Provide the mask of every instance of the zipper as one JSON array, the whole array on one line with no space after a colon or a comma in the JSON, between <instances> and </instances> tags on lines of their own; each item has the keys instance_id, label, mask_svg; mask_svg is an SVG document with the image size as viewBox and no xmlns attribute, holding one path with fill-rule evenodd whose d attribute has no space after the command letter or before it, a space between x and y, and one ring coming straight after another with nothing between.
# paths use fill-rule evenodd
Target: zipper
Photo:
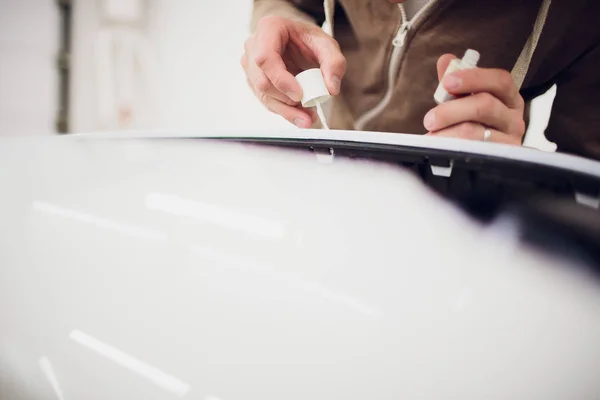
<instances>
[{"instance_id":1,"label":"zipper","mask_svg":"<svg viewBox=\"0 0 600 400\"><path fill-rule=\"evenodd\" d=\"M392 45L396 48L404 46L405 40L411 25L411 21L408 21L408 19L403 5L399 3L399 7L401 15L401 25L392 41Z\"/></svg>"},{"instance_id":2,"label":"zipper","mask_svg":"<svg viewBox=\"0 0 600 400\"><path fill-rule=\"evenodd\" d=\"M430 11L431 9L439 0L430 0L427 4L418 11L409 22L403 4L398 4L401 16L401 24L392 41L393 48L388 67L387 85L384 96L377 105L359 117L356 121L354 125L355 130L363 130L366 125L382 113L389 104L392 98L394 88L399 71L400 63L405 52L406 48L406 38L411 28L423 19L424 15Z\"/></svg>"}]
</instances>

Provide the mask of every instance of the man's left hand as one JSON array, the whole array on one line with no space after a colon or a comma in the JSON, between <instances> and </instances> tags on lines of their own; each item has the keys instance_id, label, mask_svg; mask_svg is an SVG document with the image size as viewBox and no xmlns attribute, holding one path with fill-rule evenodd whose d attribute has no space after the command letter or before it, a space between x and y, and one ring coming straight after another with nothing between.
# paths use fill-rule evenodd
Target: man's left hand
<instances>
[{"instance_id":1,"label":"man's left hand","mask_svg":"<svg viewBox=\"0 0 600 400\"><path fill-rule=\"evenodd\" d=\"M431 136L450 137L474 140L483 140L486 129L490 130L491 134L486 140L493 142L517 145L521 145L526 129L526 125L524 121L524 102L509 72L505 70L476 68L454 72L444 77L443 75L454 55L446 54L438 60L437 67L439 80L443 79L444 88L458 98L442 104L429 111L424 118L424 125Z\"/></svg>"}]
</instances>

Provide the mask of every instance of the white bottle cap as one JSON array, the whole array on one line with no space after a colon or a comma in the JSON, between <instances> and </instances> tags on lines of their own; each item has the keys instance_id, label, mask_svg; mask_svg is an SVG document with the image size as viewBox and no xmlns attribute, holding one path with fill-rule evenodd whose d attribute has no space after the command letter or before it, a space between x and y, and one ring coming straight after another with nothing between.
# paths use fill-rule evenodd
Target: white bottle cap
<instances>
[{"instance_id":1,"label":"white bottle cap","mask_svg":"<svg viewBox=\"0 0 600 400\"><path fill-rule=\"evenodd\" d=\"M303 107L313 107L320 103L324 103L330 98L330 94L327 89L324 79L320 69L316 68L312 69L306 70L295 76L303 91L303 96L301 102Z\"/></svg>"},{"instance_id":2,"label":"white bottle cap","mask_svg":"<svg viewBox=\"0 0 600 400\"><path fill-rule=\"evenodd\" d=\"M475 50L469 49L467 49L462 59L463 65L467 68L475 68L477 65L479 61L480 57L480 53Z\"/></svg>"}]
</instances>

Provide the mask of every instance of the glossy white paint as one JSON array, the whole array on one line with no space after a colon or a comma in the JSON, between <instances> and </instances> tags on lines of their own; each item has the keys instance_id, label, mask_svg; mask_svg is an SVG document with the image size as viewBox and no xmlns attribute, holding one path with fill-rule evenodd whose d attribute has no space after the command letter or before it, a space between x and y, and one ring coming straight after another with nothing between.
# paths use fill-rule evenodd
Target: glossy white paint
<instances>
[{"instance_id":1,"label":"glossy white paint","mask_svg":"<svg viewBox=\"0 0 600 400\"><path fill-rule=\"evenodd\" d=\"M185 398L210 400L269 399L591 399L600 397L600 285L574 269L519 247L511 238L478 225L435 196L408 174L379 164L337 160L332 163L317 162L315 155L188 139L111 140L72 138L0 139L0 222L0 399L156 399Z\"/></svg>"}]
</instances>

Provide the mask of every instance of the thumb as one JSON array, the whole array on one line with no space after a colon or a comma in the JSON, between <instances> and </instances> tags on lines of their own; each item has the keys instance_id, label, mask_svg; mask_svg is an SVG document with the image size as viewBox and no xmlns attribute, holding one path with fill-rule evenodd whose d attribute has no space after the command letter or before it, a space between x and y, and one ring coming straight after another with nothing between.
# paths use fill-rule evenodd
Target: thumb
<instances>
[{"instance_id":1,"label":"thumb","mask_svg":"<svg viewBox=\"0 0 600 400\"><path fill-rule=\"evenodd\" d=\"M447 69L449 65L452 60L458 58L452 54L444 54L439 58L437 62L437 66L438 80L441 81L445 72Z\"/></svg>"},{"instance_id":2,"label":"thumb","mask_svg":"<svg viewBox=\"0 0 600 400\"><path fill-rule=\"evenodd\" d=\"M341 82L346 72L346 60L341 51L336 41L324 32L320 32L312 37L306 44L316 57L325 80L329 92L333 95L339 95Z\"/></svg>"}]
</instances>

